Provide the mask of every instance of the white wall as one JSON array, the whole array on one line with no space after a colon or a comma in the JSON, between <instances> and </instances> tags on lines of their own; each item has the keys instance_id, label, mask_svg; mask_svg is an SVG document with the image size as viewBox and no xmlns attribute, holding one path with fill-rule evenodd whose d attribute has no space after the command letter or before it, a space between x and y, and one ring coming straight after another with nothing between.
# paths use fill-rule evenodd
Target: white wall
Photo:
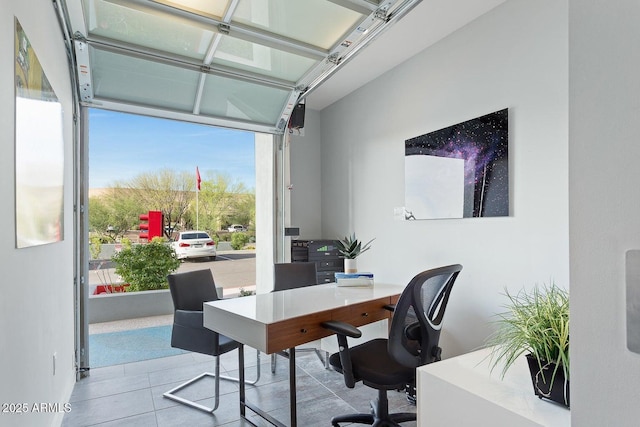
<instances>
[{"instance_id":1,"label":"white wall","mask_svg":"<svg viewBox=\"0 0 640 427\"><path fill-rule=\"evenodd\" d=\"M507 2L364 87L354 92L321 112L322 162L322 237L339 237L354 230L363 241L376 237L372 250L361 256L358 269L374 271L378 282L406 283L419 271L446 264L461 263L464 267L450 301L441 343L446 357L466 352L482 345L491 328L492 317L506 301L501 295L505 288L515 292L522 288L554 280L561 285L569 287L568 246L568 1L549 0L539 1L513 0ZM404 143L406 139L501 109L509 107L511 216L503 218L479 218L404 222L393 220L393 209L404 205Z\"/></svg>"},{"instance_id":2,"label":"white wall","mask_svg":"<svg viewBox=\"0 0 640 427\"><path fill-rule=\"evenodd\" d=\"M0 221L3 225L3 237L0 241L0 269L2 273L0 284L0 403L27 403L30 410L35 403L67 403L75 380L75 372L73 368L74 336L73 297L72 106L70 82L62 37L51 1L43 0L1 0L0 5L0 78L0 141L2 154L0 158ZM24 249L15 249L14 170L14 16L18 18L36 52L46 74L63 106L65 151L64 198L64 242ZM56 425L62 420L63 413L48 413L13 415L0 413L0 426L33 426ZM54 376L52 359L55 352L57 356L57 368Z\"/></svg>"},{"instance_id":3,"label":"white wall","mask_svg":"<svg viewBox=\"0 0 640 427\"><path fill-rule=\"evenodd\" d=\"M291 226L300 228L300 239L317 239L322 237L321 218L321 146L320 115L318 111L306 109L304 136L292 135L290 143L291 205Z\"/></svg>"},{"instance_id":4,"label":"white wall","mask_svg":"<svg viewBox=\"0 0 640 427\"><path fill-rule=\"evenodd\" d=\"M593 0L570 1L570 145L570 259L572 283L571 302L571 375L572 423L576 426L637 426L640 418L640 355L630 352L626 347L625 302L625 251L640 248L640 201L638 160L640 156L640 50L640 3L635 0L608 2Z\"/></svg>"}]
</instances>

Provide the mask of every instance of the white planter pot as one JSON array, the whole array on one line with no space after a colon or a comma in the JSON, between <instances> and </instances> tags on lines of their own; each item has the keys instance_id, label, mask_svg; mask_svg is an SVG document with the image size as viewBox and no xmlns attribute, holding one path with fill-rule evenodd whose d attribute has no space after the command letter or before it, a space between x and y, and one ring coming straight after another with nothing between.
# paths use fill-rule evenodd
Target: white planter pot
<instances>
[{"instance_id":1,"label":"white planter pot","mask_svg":"<svg viewBox=\"0 0 640 427\"><path fill-rule=\"evenodd\" d=\"M344 262L344 269L346 273L353 273L357 272L357 260L355 259L345 259Z\"/></svg>"}]
</instances>

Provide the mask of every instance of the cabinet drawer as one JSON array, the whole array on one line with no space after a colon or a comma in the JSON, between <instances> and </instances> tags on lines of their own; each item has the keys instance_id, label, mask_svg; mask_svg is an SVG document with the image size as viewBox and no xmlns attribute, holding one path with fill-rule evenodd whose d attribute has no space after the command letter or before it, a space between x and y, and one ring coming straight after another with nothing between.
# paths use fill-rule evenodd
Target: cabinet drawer
<instances>
[{"instance_id":1,"label":"cabinet drawer","mask_svg":"<svg viewBox=\"0 0 640 427\"><path fill-rule=\"evenodd\" d=\"M377 321L390 318L391 312L385 309L384 306L390 303L391 299L388 297L352 306L348 306L333 310L332 319L345 322L357 327Z\"/></svg>"},{"instance_id":2,"label":"cabinet drawer","mask_svg":"<svg viewBox=\"0 0 640 427\"><path fill-rule=\"evenodd\" d=\"M327 312L321 312L302 317L290 319L269 325L267 332L267 353L271 353L283 350L328 336L333 333L320 325L330 317L331 313Z\"/></svg>"},{"instance_id":3,"label":"cabinet drawer","mask_svg":"<svg viewBox=\"0 0 640 427\"><path fill-rule=\"evenodd\" d=\"M318 271L342 271L344 263L343 259L337 258L339 259L327 259L317 260L316 263Z\"/></svg>"},{"instance_id":4,"label":"cabinet drawer","mask_svg":"<svg viewBox=\"0 0 640 427\"><path fill-rule=\"evenodd\" d=\"M308 257L309 261L319 261L327 259L336 260L334 259L339 259L340 254L336 251L337 252L313 252L309 251L308 253Z\"/></svg>"},{"instance_id":5,"label":"cabinet drawer","mask_svg":"<svg viewBox=\"0 0 640 427\"><path fill-rule=\"evenodd\" d=\"M306 253L302 254L298 253L292 253L291 260L291 262L307 262L308 260Z\"/></svg>"},{"instance_id":6,"label":"cabinet drawer","mask_svg":"<svg viewBox=\"0 0 640 427\"><path fill-rule=\"evenodd\" d=\"M308 256L308 250L307 252L306 248L292 248L291 252L292 256L293 257L300 258L304 258L305 262L307 260Z\"/></svg>"}]
</instances>

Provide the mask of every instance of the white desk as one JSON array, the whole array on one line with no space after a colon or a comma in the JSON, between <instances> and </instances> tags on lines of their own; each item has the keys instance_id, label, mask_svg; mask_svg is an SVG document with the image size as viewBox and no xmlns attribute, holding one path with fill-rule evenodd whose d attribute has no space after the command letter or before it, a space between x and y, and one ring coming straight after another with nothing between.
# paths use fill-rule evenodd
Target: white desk
<instances>
[{"instance_id":1,"label":"white desk","mask_svg":"<svg viewBox=\"0 0 640 427\"><path fill-rule=\"evenodd\" d=\"M333 334L321 326L322 322L329 320L341 320L356 326L361 326L389 318L391 313L383 306L395 303L405 286L377 284L369 288L361 287L338 287L334 284L326 284L250 296L209 302L204 304L204 326L229 337L239 342L269 354L289 349L290 399L291 425L296 426L295 354L294 347ZM240 372L240 402L241 416L245 418L245 407L250 409L274 425L284 425L245 400L244 387L244 358L241 350L239 354Z\"/></svg>"},{"instance_id":2,"label":"white desk","mask_svg":"<svg viewBox=\"0 0 640 427\"><path fill-rule=\"evenodd\" d=\"M417 401L418 425L447 425L464 427L469 426L489 425L497 427L538 427L542 426L557 427L570 426L570 410L552 402L539 399L534 393L528 366L524 356L517 360L507 373L504 380L500 379L501 368L497 367L491 374L488 357L490 349L484 349L417 368Z\"/></svg>"}]
</instances>

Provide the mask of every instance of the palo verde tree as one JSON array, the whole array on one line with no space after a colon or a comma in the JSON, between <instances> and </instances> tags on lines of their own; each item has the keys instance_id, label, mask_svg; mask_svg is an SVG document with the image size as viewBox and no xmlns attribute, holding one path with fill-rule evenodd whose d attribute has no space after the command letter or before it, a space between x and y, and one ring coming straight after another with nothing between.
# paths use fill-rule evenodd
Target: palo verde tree
<instances>
[{"instance_id":1,"label":"palo verde tree","mask_svg":"<svg viewBox=\"0 0 640 427\"><path fill-rule=\"evenodd\" d=\"M115 242L125 235L126 232L134 227L138 222L138 215L142 212L143 206L138 199L124 191L116 187L107 189L100 196L94 196L89 198L89 207L88 211L89 225L89 231L103 242Z\"/></svg>"},{"instance_id":2,"label":"palo verde tree","mask_svg":"<svg viewBox=\"0 0 640 427\"><path fill-rule=\"evenodd\" d=\"M219 230L225 225L233 223L246 224L252 223L255 217L255 195L243 183L233 180L227 175L219 173L207 173L201 184L201 190L198 196L198 220L200 229ZM196 223L195 201L191 207L189 218L194 227Z\"/></svg>"},{"instance_id":3,"label":"palo verde tree","mask_svg":"<svg viewBox=\"0 0 640 427\"><path fill-rule=\"evenodd\" d=\"M144 207L144 211L153 210L163 211L165 226L172 227L181 222L193 199L195 186L195 178L192 173L184 172L177 172L166 168L155 172L141 173L123 185L127 193L137 198Z\"/></svg>"},{"instance_id":4,"label":"palo verde tree","mask_svg":"<svg viewBox=\"0 0 640 427\"><path fill-rule=\"evenodd\" d=\"M89 214L90 230L102 234L105 242L119 238L139 224L139 215L151 210L163 211L165 226L174 228L176 224L181 224L189 228L196 228L196 191L195 174L191 172L177 172L167 169L163 169L157 172L148 172L140 174L128 181L117 182L99 197L90 199ZM225 174L208 173L209 177L201 182L201 190L198 195L199 216L198 220L200 229L214 231L233 223L248 225L253 223L255 218L255 194L242 183L234 181Z\"/></svg>"},{"instance_id":5,"label":"palo verde tree","mask_svg":"<svg viewBox=\"0 0 640 427\"><path fill-rule=\"evenodd\" d=\"M236 205L232 216L228 218L228 222L234 224L240 224L248 226L255 223L255 192L243 194L238 195Z\"/></svg>"}]
</instances>

